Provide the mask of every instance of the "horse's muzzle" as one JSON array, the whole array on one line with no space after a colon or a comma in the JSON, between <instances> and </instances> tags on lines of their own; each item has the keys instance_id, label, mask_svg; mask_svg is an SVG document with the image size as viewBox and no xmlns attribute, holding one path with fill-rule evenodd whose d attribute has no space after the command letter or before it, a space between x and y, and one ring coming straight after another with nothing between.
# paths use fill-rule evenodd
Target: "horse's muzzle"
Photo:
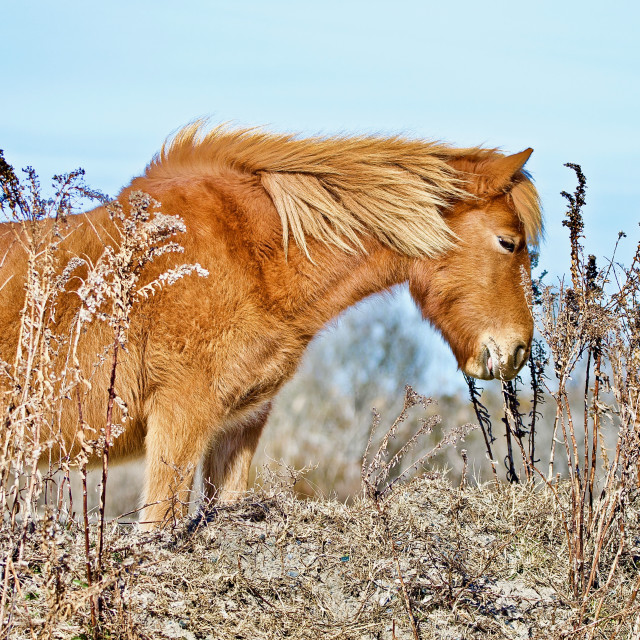
<instances>
[{"instance_id":1,"label":"horse's muzzle","mask_svg":"<svg viewBox=\"0 0 640 640\"><path fill-rule=\"evenodd\" d=\"M517 375L529 356L530 346L521 339L514 339L501 347L495 340L488 340L484 345L479 356L474 359L469 359L463 369L466 374L476 378L488 380L496 378L503 380L511 380Z\"/></svg>"}]
</instances>

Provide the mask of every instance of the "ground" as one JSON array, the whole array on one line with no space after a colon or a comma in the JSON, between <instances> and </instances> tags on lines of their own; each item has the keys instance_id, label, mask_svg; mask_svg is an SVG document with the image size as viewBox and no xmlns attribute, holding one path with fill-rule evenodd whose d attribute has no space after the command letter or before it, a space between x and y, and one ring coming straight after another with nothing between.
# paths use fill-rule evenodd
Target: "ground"
<instances>
[{"instance_id":1,"label":"ground","mask_svg":"<svg viewBox=\"0 0 640 640\"><path fill-rule=\"evenodd\" d=\"M301 500L282 485L254 491L235 505L214 508L161 533L144 534L129 526L114 526L108 538L104 573L111 586L106 590L102 617L109 637L210 639L233 638L250 640L283 638L392 639L415 638L406 604L408 599L420 639L502 638L561 638L575 628L581 601L572 595L568 580L567 540L561 517L565 492L561 484L555 494L546 487L490 483L473 487L453 487L444 476L432 473L396 490L382 514L371 500L361 499L348 504L327 500ZM52 524L48 532L36 530L31 534L22 598L15 610L13 638L30 638L50 631L53 638L86 638L89 621L88 596L94 591L86 583L82 536L72 528L56 529ZM624 556L620 558L621 575L604 601L600 619L622 610L640 563L639 499L629 505ZM612 549L602 560L604 570L617 549ZM602 626L602 638L616 626ZM55 587L56 563L61 584Z\"/></svg>"}]
</instances>

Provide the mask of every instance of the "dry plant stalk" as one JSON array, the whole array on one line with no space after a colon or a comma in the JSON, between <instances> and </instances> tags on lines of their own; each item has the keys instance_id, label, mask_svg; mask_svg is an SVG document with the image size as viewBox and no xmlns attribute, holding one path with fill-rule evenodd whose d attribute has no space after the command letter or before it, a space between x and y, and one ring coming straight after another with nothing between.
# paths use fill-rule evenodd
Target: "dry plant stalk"
<instances>
[{"instance_id":1,"label":"dry plant stalk","mask_svg":"<svg viewBox=\"0 0 640 640\"><path fill-rule=\"evenodd\" d=\"M4 427L0 436L0 509L9 523L10 539L3 543L4 570L0 598L1 632L7 634L11 630L12 613L18 605L22 578L29 570L24 558L25 538L40 526L50 531L49 538L54 541L65 529L80 526L83 532L92 630L100 630L101 595L113 582L113 576L103 574L106 493L110 446L126 425L113 423L113 407L117 403L126 422L126 406L115 391L119 350L125 348L130 314L134 302L191 273L208 275L199 265L181 265L160 275L157 279L140 287L139 280L144 266L162 254L183 250L172 238L186 229L181 219L161 214L157 203L145 194L132 192L126 214L118 203L109 203L101 193L87 189L82 180L83 170L53 178L54 196L45 198L34 170L26 169L26 181L22 184L0 151L0 207L4 216L14 223L15 240L21 244L29 261L19 335L18 348L13 364L1 362L3 395L1 407ZM61 265L58 249L65 233L65 221L80 201L97 200L106 205L118 235L94 265L80 257L71 258L66 265ZM89 322L107 322L113 330L113 341L97 359L103 361L111 350L110 381L103 425L87 425L83 419L82 390L92 385L78 358L78 344ZM87 465L91 457L102 457L102 476L96 553L92 554L90 521L87 504ZM73 277L77 284L79 267L86 268L84 279L73 287L81 303L69 335L56 333L56 302ZM62 399L76 398L78 410L78 452L68 452L61 431ZM77 523L66 516L63 494L66 485L72 503L68 472L74 467L81 471L83 488L82 523ZM64 600L63 581L52 574L52 604ZM49 627L68 610L57 605L52 607ZM53 573L63 570L53 561L46 565ZM62 476L58 489L55 476L61 472ZM54 550L56 546L46 543L43 548ZM63 358L64 367L55 366ZM44 500L44 510L37 505Z\"/></svg>"},{"instance_id":2,"label":"dry plant stalk","mask_svg":"<svg viewBox=\"0 0 640 640\"><path fill-rule=\"evenodd\" d=\"M621 528L617 533L619 549L605 579L599 577L601 552L605 545L615 543L615 529L623 526L624 509L629 493L637 486L640 436L638 417L638 366L637 360L638 328L638 251L629 270L618 268L612 260L607 269L598 272L594 255L585 258L581 241L584 228L582 209L585 203L586 180L578 164L568 164L576 173L579 184L574 194L563 193L569 204L567 219L562 223L570 229L571 263L571 287L561 283L557 290L548 288L543 292L539 329L549 346L555 365L557 389L547 389L556 402L556 417L562 434L571 482L571 513L566 516L569 534L568 543L572 560L569 575L575 597L583 599L582 616L586 611L589 597L594 586L601 595L595 615L597 620L624 544L624 533ZM595 490L595 482L598 471L598 449L603 440L601 414L612 410L601 401L603 387L613 394L619 421L615 453L612 460L603 459L602 486L598 496ZM570 403L567 385L579 361L586 356L586 368L582 415L580 421ZM606 292L612 278L619 290L611 295ZM590 388L590 374L593 367L594 385ZM605 365L611 372L611 378L604 373Z\"/></svg>"},{"instance_id":3,"label":"dry plant stalk","mask_svg":"<svg viewBox=\"0 0 640 640\"><path fill-rule=\"evenodd\" d=\"M527 288L537 330L542 338L534 340L529 363L531 386L531 409L528 430L524 426L516 381L502 383L505 432L507 441L506 475L509 482L519 482L519 468L528 482L536 476L557 496L553 483L559 454L565 458L570 481L570 510L561 510L570 560L568 576L574 598L580 603L574 631L589 639L606 626L619 616L602 616L625 546L625 506L640 484L640 243L628 269L616 264L614 255L604 269L598 269L595 256L585 256L583 248L584 228L582 209L586 202L586 180L578 164L566 164L576 173L578 184L574 194L562 193L568 204L567 216L563 223L569 230L571 264L569 284L562 279L557 286L544 286L540 277ZM539 469L535 443L536 423L544 398L543 389L556 403L548 471ZM472 402L484 435L488 455L493 461L491 423L474 381L467 378ZM584 365L584 380L580 410L571 401L570 383L582 371L578 365ZM607 423L612 426L615 439L613 454L607 452L604 429ZM603 565L603 555L606 548L616 548L610 567ZM553 363L553 380L545 374L550 358ZM621 618L611 638L618 633L623 623ZM635 590L627 609L632 612ZM608 405L604 396L613 397ZM618 242L625 236L620 232Z\"/></svg>"},{"instance_id":4,"label":"dry plant stalk","mask_svg":"<svg viewBox=\"0 0 640 640\"><path fill-rule=\"evenodd\" d=\"M374 455L369 459L373 441L380 424L380 417L377 411L373 409L373 419L368 442L364 453L361 471L362 484L365 495L383 508L390 498L395 487L408 479L413 471L421 466L440 452L447 446L454 445L465 438L471 432L479 427L469 423L451 429L431 450L419 457L416 461L389 480L392 471L416 445L420 438L433 432L434 427L442 421L439 415L426 419L421 419L420 426L395 454L388 459L390 441L395 438L399 427L407 418L409 409L419 404L426 410L435 401L416 393L408 384L405 388L404 407L382 438Z\"/></svg>"},{"instance_id":5,"label":"dry plant stalk","mask_svg":"<svg viewBox=\"0 0 640 640\"><path fill-rule=\"evenodd\" d=\"M439 453L445 447L464 440L467 434L479 427L472 424L464 424L451 430L429 451L390 480L391 473L402 461L405 456L415 447L421 437L430 434L441 421L440 415L425 419L421 419L419 427L394 455L390 455L389 449L390 441L396 437L399 426L407 419L409 410L418 404L425 409L435 401L417 393L407 384L405 392L403 409L383 436L374 454L369 458L372 444L380 423L380 416L374 408L371 430L363 458L361 469L361 476L364 495L373 503L382 523L396 566L404 602L415 640L420 638L409 595L403 577L397 550L391 532L387 515L387 506L394 494L394 490L407 480L412 472Z\"/></svg>"},{"instance_id":6,"label":"dry plant stalk","mask_svg":"<svg viewBox=\"0 0 640 640\"><path fill-rule=\"evenodd\" d=\"M126 214L118 202L108 203L107 208L119 234L116 247L106 246L100 260L94 265L89 265L89 274L77 291L82 304L74 329L72 358L77 382L85 382L77 355L77 348L84 324L96 319L108 322L113 331L112 356L104 432L98 440L92 444L102 452L102 476L100 500L96 572L100 574L103 554L104 514L108 473L109 450L114 438L123 431L124 425L113 423L113 410L116 402L121 409L124 422L127 417L126 406L116 393L115 387L119 350L126 348L126 339L132 307L139 299L153 294L166 284L172 284L181 278L194 272L202 276L208 275L199 265L182 265L161 274L158 278L142 287L138 284L144 268L151 261L166 253L183 251L181 245L171 240L175 235L187 231L184 223L175 217L162 214L158 203L144 193L134 192L130 195L129 210Z\"/></svg>"},{"instance_id":7,"label":"dry plant stalk","mask_svg":"<svg viewBox=\"0 0 640 640\"><path fill-rule=\"evenodd\" d=\"M478 388L474 379L463 373L463 376L469 388L469 397L478 420L478 424L481 429L484 439L488 459L491 465L493 476L496 483L498 482L496 463L491 445L496 441L492 431L492 425L489 411L487 409L480 400L481 392Z\"/></svg>"}]
</instances>

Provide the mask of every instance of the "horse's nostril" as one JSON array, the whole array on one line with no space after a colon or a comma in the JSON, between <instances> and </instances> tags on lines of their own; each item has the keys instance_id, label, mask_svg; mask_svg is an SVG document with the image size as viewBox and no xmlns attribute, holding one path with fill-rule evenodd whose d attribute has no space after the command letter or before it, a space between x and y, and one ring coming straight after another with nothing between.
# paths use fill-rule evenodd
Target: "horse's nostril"
<instances>
[{"instance_id":1,"label":"horse's nostril","mask_svg":"<svg viewBox=\"0 0 640 640\"><path fill-rule=\"evenodd\" d=\"M526 355L526 346L520 343L517 347L514 353L514 357L513 361L514 367L517 371L523 365Z\"/></svg>"}]
</instances>

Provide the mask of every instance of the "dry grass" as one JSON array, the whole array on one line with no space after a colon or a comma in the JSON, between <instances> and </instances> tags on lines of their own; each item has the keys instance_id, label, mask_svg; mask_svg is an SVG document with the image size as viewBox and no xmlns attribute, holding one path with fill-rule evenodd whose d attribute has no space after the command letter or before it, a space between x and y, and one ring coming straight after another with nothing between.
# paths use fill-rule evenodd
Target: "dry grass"
<instances>
[{"instance_id":1,"label":"dry grass","mask_svg":"<svg viewBox=\"0 0 640 640\"><path fill-rule=\"evenodd\" d=\"M490 484L469 488L453 487L440 473L416 479L395 494L388 507L388 520L394 551L387 545L385 526L371 500L361 499L348 506L331 500L302 501L279 482L249 494L240 503L208 512L206 524L199 518L189 525L146 538L122 526L107 533L109 586L105 596L104 634L110 637L153 638L394 638L413 638L403 601L395 555L409 595L421 638L545 638L580 637L581 600L575 598L565 576L569 554L560 511L570 507L570 487L565 481L556 487L558 499L543 486ZM56 606L56 621L47 631L55 638L79 636L89 628L83 544L75 531L58 531L56 554L61 584L46 583L51 561L44 548L46 524L41 522L29 537L29 566L22 569L22 596L14 612L12 637L30 637L31 629L39 637ZM606 620L598 637L605 637L624 613L640 561L640 503L636 497L626 512L626 553L599 617ZM603 563L612 563L616 546L604 550ZM628 621L619 637L629 637Z\"/></svg>"}]
</instances>

